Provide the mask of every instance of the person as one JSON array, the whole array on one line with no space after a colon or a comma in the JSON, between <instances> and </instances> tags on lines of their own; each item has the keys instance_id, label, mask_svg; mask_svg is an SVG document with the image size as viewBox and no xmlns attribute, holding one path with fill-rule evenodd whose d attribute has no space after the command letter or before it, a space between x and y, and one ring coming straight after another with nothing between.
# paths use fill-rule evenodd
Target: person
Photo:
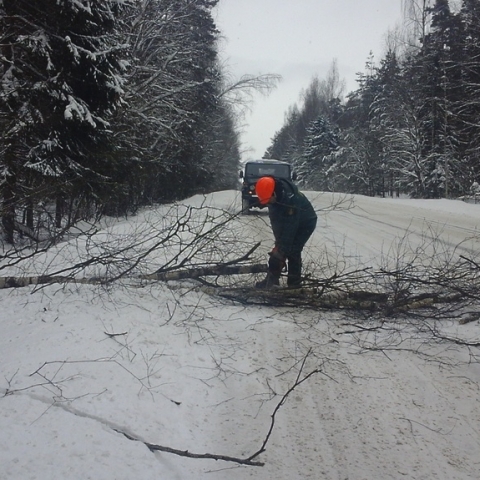
<instances>
[{"instance_id":1,"label":"person","mask_svg":"<svg viewBox=\"0 0 480 480\"><path fill-rule=\"evenodd\" d=\"M255 188L259 203L268 207L270 222L276 244L270 253L266 278L256 284L256 288L271 288L280 284L279 280L284 267L288 265L287 276L287 285L291 287L300 286L302 279L302 260L301 256L303 248L315 229L317 221L317 216L313 207L308 200L291 181L281 178L277 178L270 176L265 176L258 180Z\"/></svg>"}]
</instances>

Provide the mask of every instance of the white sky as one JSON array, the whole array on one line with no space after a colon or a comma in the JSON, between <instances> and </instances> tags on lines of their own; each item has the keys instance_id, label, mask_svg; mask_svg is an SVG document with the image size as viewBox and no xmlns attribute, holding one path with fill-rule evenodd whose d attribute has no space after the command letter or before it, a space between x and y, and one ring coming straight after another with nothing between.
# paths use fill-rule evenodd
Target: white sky
<instances>
[{"instance_id":1,"label":"white sky","mask_svg":"<svg viewBox=\"0 0 480 480\"><path fill-rule=\"evenodd\" d=\"M357 89L357 72L363 72L369 53L373 52L376 62L383 57L385 36L401 19L401 0L220 0L215 13L217 26L225 38L221 46L220 53L230 72L238 78L245 74L279 73L283 78L278 88L267 97L257 96L250 112L245 119L245 132L242 138L244 149L252 149L244 153L244 159L262 156L275 132L281 128L287 107L297 103L301 90L307 88L315 74L325 79L333 60L337 60L340 78L346 80L346 93Z\"/></svg>"}]
</instances>

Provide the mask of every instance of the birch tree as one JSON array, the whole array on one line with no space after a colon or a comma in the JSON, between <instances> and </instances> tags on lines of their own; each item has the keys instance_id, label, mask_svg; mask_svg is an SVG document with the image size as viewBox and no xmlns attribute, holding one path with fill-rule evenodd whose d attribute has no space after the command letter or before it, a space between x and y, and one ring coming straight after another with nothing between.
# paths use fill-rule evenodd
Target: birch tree
<instances>
[{"instance_id":1,"label":"birch tree","mask_svg":"<svg viewBox=\"0 0 480 480\"><path fill-rule=\"evenodd\" d=\"M126 86L126 107L117 118L115 129L125 160L129 165L118 182L128 185L126 195L135 195L140 203L178 198L194 191L197 184L205 178L205 157L203 153L206 132L211 130L211 118L219 113L216 109L221 78L217 62L216 40L218 34L210 12L217 0L139 0L125 19L128 29L125 33L131 47L131 65Z\"/></svg>"}]
</instances>

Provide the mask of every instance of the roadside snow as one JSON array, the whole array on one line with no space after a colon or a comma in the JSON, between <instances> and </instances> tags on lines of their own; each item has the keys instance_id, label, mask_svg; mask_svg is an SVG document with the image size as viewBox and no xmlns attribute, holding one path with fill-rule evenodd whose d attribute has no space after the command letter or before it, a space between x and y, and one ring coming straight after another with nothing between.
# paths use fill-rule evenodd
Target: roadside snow
<instances>
[{"instance_id":1,"label":"roadside snow","mask_svg":"<svg viewBox=\"0 0 480 480\"><path fill-rule=\"evenodd\" d=\"M480 369L478 347L427 344L411 324L402 325L402 348L368 352L358 325L369 327L369 317L360 320L342 312L243 306L201 293L194 282L146 283L122 280L105 289L91 285L50 285L33 293L33 288L0 290L0 366L0 480L42 479L151 480L253 479L257 480L328 479L348 480L419 479L463 480L480 478ZM305 252L306 269L323 266L325 273L340 261L349 267L377 265L393 257L420 251L441 256L478 253L479 206L455 201L421 201L352 197L306 192L321 214L318 227ZM268 433L275 408L295 382L302 361L309 352L302 374L320 371L292 391L275 416L274 428L264 451L256 460L266 462L264 467L244 466L229 462L187 458L164 452L153 453L142 443L126 437L193 453L246 458L259 450ZM118 222L101 232L106 244L130 240L129 235L158 231L186 207L170 206L143 212L135 218ZM261 260L273 243L267 217L262 213L238 217L229 227L229 242L263 241L257 257ZM15 270L34 273L75 262L74 254L87 255L90 246L81 238L41 257L38 262ZM197 196L184 203L189 207L211 206L213 219L223 210L232 214L239 210L238 192L221 192L205 197ZM480 342L479 321L461 326L453 319L441 325L447 333ZM173 253L166 248L140 270L150 271ZM379 343L399 340L385 330L375 340ZM201 221L196 213L190 221Z\"/></svg>"}]
</instances>

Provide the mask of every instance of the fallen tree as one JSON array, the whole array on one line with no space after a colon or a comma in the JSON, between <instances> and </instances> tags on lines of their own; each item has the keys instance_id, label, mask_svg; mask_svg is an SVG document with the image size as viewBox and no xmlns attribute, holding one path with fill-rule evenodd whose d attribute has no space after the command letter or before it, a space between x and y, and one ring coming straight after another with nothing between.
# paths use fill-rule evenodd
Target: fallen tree
<instances>
[{"instance_id":1,"label":"fallen tree","mask_svg":"<svg viewBox=\"0 0 480 480\"><path fill-rule=\"evenodd\" d=\"M423 272L410 265L403 272L383 269L378 271L367 268L336 273L326 278L316 278L311 275L305 278L303 287L287 288L257 289L250 286L231 287L214 284L207 279L239 275L253 275L266 272L268 268L266 264L246 263L259 245L257 244L244 255L229 262L182 269L159 270L155 273L135 276L131 278L143 281L179 281L189 279L200 281L198 288L205 293L247 305L262 305L274 307L293 307L315 309L332 309L366 311L379 313L390 316L420 309L429 309L437 315L448 312L450 317L456 312L480 299L480 284L478 280L480 269L473 260L463 257L457 265L449 267L450 275ZM31 285L37 286L55 283L66 283L103 285L113 282L111 278L94 277L77 278L69 276L55 276L45 275L28 277L0 277L0 288L13 288ZM480 315L469 311L459 316L459 322L463 324L476 320ZM407 284L408 288L398 287ZM389 282L394 276L395 282Z\"/></svg>"},{"instance_id":2,"label":"fallen tree","mask_svg":"<svg viewBox=\"0 0 480 480\"><path fill-rule=\"evenodd\" d=\"M389 316L424 309L427 315L448 318L457 317L462 324L475 317L474 307L478 301L480 289L480 262L464 255L454 258L455 250L450 247L443 249L440 237L428 240L439 245L434 256L425 258L423 246L408 251L408 234L398 242L399 249L392 249L379 267L364 266L350 267L341 257L322 263L322 258L316 258L309 270L300 289L257 290L252 288L258 274L266 272L267 264L261 262L263 255L256 255L260 242L252 244L252 238L243 234L241 222L231 222L239 216L216 208L177 206L171 207L150 223L144 217L137 230L128 235L114 232L89 230L78 243L61 248L73 248L72 256L78 252L78 261L70 264L59 262L56 271L50 259L44 261L46 274L37 275L14 275L0 277L0 288L9 288L46 285L54 283L107 285L121 279L137 282L196 280L203 292L240 303L318 309L339 309L353 311L372 312ZM18 259L10 251L5 255L0 270L10 267L14 271L29 271L31 267L21 266L23 258L32 265L37 258L22 250ZM235 275L243 275L241 281L236 280ZM46 256L47 252L42 249L39 253ZM473 307L466 313L465 307Z\"/></svg>"},{"instance_id":3,"label":"fallen tree","mask_svg":"<svg viewBox=\"0 0 480 480\"><path fill-rule=\"evenodd\" d=\"M244 264L258 247L258 243L244 255L237 259L226 262L213 265L196 266L188 269L173 268L167 269L160 269L156 272L151 274L139 275L134 276L131 278L150 281L169 281L187 279L196 279L207 276L221 276L265 273L268 269L267 264ZM43 285L55 283L101 284L107 284L117 280L107 277L87 277L77 278L72 276L52 275L39 275L41 276L9 277L0 277L0 288L17 288L32 285Z\"/></svg>"}]
</instances>

